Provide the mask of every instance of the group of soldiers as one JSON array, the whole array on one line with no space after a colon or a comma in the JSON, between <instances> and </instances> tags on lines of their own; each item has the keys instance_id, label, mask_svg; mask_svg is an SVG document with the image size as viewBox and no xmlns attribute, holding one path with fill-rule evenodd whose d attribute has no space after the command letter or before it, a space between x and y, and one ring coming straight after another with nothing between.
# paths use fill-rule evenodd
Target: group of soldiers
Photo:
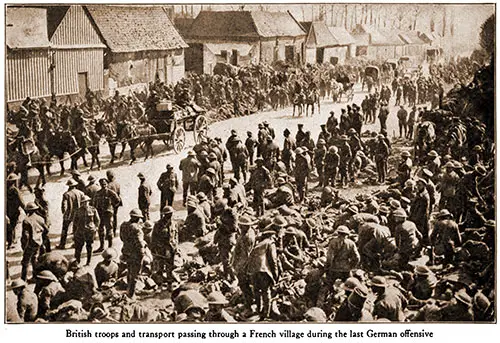
<instances>
[{"instance_id":1,"label":"group of soldiers","mask_svg":"<svg viewBox=\"0 0 500 343\"><path fill-rule=\"evenodd\" d=\"M399 121L400 136L409 139L420 116L420 108L400 106L396 113L389 113L388 102L398 95L383 86L379 93L369 95L360 105L350 104L337 115L331 112L316 138L299 123L294 135L288 128L283 131L283 145L279 146L276 131L267 121L258 124L257 132L240 133L233 129L227 139L205 137L176 165L168 164L156 183L160 193L160 220L151 221L152 187L147 172L138 173L137 208L130 209L128 220L118 224L117 213L123 205L120 187L112 170L98 181L92 174L85 181L78 170L73 170L61 202L62 224L60 243L55 247L50 246L51 216L44 187L35 187L35 200L26 203L18 186L19 177L15 170L7 170L7 247L16 248L16 226L21 219L21 277L11 280L7 300L7 318L9 322L54 321L124 322L129 321L223 322L248 321L493 321L495 304L495 242L496 234L494 195L488 182L495 165L484 160L481 142L458 160L431 150L425 159L413 161L411 149L388 137L386 122L390 116ZM376 185L375 189L353 197L343 196L343 189L357 184ZM173 304L145 305L142 298L158 295L163 299L166 292ZM185 219L177 219L180 210L173 207L177 191L181 188ZM378 112L380 133L362 133L363 124L374 122ZM75 255L69 261L57 250L65 250L71 237ZM116 96L113 106L122 106L123 98ZM86 250L86 264L81 262L83 246ZM93 267L97 254L103 259ZM224 168L230 163L232 176Z\"/></svg>"}]
</instances>

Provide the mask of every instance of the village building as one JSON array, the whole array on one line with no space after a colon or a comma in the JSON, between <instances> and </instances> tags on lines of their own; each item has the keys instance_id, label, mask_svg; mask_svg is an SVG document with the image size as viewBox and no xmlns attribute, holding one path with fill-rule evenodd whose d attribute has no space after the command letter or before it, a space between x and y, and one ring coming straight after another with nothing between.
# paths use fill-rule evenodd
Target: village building
<instances>
[{"instance_id":1,"label":"village building","mask_svg":"<svg viewBox=\"0 0 500 343\"><path fill-rule=\"evenodd\" d=\"M48 25L48 33L53 64L51 78L52 82L52 92L58 96L77 96L83 99L88 91L102 91L104 87L104 78L103 59L105 46L92 24L82 6L78 5L70 6L53 6L47 7Z\"/></svg>"},{"instance_id":2,"label":"village building","mask_svg":"<svg viewBox=\"0 0 500 343\"><path fill-rule=\"evenodd\" d=\"M337 65L339 58L334 48L340 44L333 36L324 22L317 21L315 22L300 22L301 25L307 33L305 44L305 63L311 64L329 62Z\"/></svg>"},{"instance_id":3,"label":"village building","mask_svg":"<svg viewBox=\"0 0 500 343\"><path fill-rule=\"evenodd\" d=\"M27 97L36 98L43 97L47 97L51 95L50 73L51 65L49 57L49 43L47 31L47 10L43 8L11 7L6 8L5 26L6 24L6 62L5 83L6 99L7 103L21 102Z\"/></svg>"},{"instance_id":4,"label":"village building","mask_svg":"<svg viewBox=\"0 0 500 343\"><path fill-rule=\"evenodd\" d=\"M292 64L299 65L303 63L303 53L306 33L292 15L286 12L246 11L201 11L192 24L189 33L185 38L190 47L186 52L186 70L198 73L212 74L216 63L228 63L233 65L242 66L254 63L264 63L271 64L278 61L282 61Z\"/></svg>"},{"instance_id":5,"label":"village building","mask_svg":"<svg viewBox=\"0 0 500 343\"><path fill-rule=\"evenodd\" d=\"M146 85L157 80L170 84L174 84L184 77L185 68L184 59L184 49L188 47L168 16L166 10L160 6L125 6L103 5L88 5L86 8L97 30L107 47L104 56L104 65L105 81L110 92L117 88L126 87L136 87Z\"/></svg>"},{"instance_id":6,"label":"village building","mask_svg":"<svg viewBox=\"0 0 500 343\"><path fill-rule=\"evenodd\" d=\"M402 40L398 37L397 33L389 32L389 29L383 33L379 30L366 25L358 24L351 34L356 39L356 57L363 57L369 60L377 60L384 61L388 59L392 59L397 58L403 55L403 48L404 44Z\"/></svg>"}]
</instances>

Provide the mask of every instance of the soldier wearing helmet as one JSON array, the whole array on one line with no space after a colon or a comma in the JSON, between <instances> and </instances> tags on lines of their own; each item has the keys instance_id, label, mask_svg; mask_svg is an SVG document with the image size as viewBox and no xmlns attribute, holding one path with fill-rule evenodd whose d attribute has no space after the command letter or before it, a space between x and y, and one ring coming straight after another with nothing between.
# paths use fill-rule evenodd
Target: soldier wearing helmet
<instances>
[{"instance_id":1,"label":"soldier wearing helmet","mask_svg":"<svg viewBox=\"0 0 500 343\"><path fill-rule=\"evenodd\" d=\"M43 218L37 214L38 206L33 202L29 202L25 208L26 216L22 223L22 227L21 246L23 251L23 255L21 263L22 267L21 278L26 281L28 273L28 269L31 263L34 270L38 259L41 247L43 243L43 235L48 229Z\"/></svg>"},{"instance_id":2,"label":"soldier wearing helmet","mask_svg":"<svg viewBox=\"0 0 500 343\"><path fill-rule=\"evenodd\" d=\"M87 254L87 261L86 265L89 265L92 257L92 245L100 224L100 220L98 212L94 207L90 205L91 198L84 194L81 207L77 210L74 221L74 232L75 254L75 258L78 263L80 263L80 259L83 246L85 243Z\"/></svg>"},{"instance_id":3,"label":"soldier wearing helmet","mask_svg":"<svg viewBox=\"0 0 500 343\"><path fill-rule=\"evenodd\" d=\"M162 209L160 220L156 222L153 228L151 243L151 251L153 255L153 272L157 275L159 280L163 280L172 281L172 274L175 254L177 249L178 241L178 233L176 224L173 220L174 209L170 206L166 206ZM166 273L166 278L164 278L164 273Z\"/></svg>"},{"instance_id":4,"label":"soldier wearing helmet","mask_svg":"<svg viewBox=\"0 0 500 343\"><path fill-rule=\"evenodd\" d=\"M128 295L131 299L135 297L135 289L138 275L139 276L142 263L145 253L146 244L144 240L141 221L143 218L142 212L138 209L133 209L130 213L130 219L121 224L120 229L120 238L123 243L122 252L123 258L127 265L127 273Z\"/></svg>"}]
</instances>

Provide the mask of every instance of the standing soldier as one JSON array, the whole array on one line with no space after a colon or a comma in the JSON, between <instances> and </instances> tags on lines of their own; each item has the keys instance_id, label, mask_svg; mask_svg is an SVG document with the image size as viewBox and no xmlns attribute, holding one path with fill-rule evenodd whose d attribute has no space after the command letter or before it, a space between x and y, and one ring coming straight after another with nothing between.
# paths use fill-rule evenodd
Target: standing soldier
<instances>
[{"instance_id":1,"label":"standing soldier","mask_svg":"<svg viewBox=\"0 0 500 343\"><path fill-rule=\"evenodd\" d=\"M416 254L420 247L420 241L422 237L414 222L407 220L407 215L405 210L401 208L394 210L393 215L395 227L389 227L394 232L395 242L398 249L399 256L399 268L406 269L411 258Z\"/></svg>"},{"instance_id":2,"label":"standing soldier","mask_svg":"<svg viewBox=\"0 0 500 343\"><path fill-rule=\"evenodd\" d=\"M350 270L356 268L360 261L360 256L355 243L349 238L350 231L348 227L341 224L335 231L335 235L329 242L325 267L324 269L326 273L326 280L318 296L318 300L320 303L324 303L333 287L334 284L337 279L341 279L343 281L349 277Z\"/></svg>"},{"instance_id":3,"label":"standing soldier","mask_svg":"<svg viewBox=\"0 0 500 343\"><path fill-rule=\"evenodd\" d=\"M404 107L405 106L401 105L399 111L398 109L397 115L399 127L400 138L405 137L408 135L408 113ZM403 133L404 131L404 135L403 137Z\"/></svg>"},{"instance_id":4,"label":"standing soldier","mask_svg":"<svg viewBox=\"0 0 500 343\"><path fill-rule=\"evenodd\" d=\"M196 238L201 237L207 234L206 221L206 217L198 207L196 201L191 199L187 201L187 215L181 232L180 233L181 237L178 239L183 242L188 241L193 242Z\"/></svg>"},{"instance_id":5,"label":"standing soldier","mask_svg":"<svg viewBox=\"0 0 500 343\"><path fill-rule=\"evenodd\" d=\"M263 122L264 128L268 131L270 136L274 139L275 139L275 132L274 130L267 121L265 121Z\"/></svg>"},{"instance_id":6,"label":"standing soldier","mask_svg":"<svg viewBox=\"0 0 500 343\"><path fill-rule=\"evenodd\" d=\"M116 236L117 224L117 216L118 208L123 205L121 198L120 187L120 186L116 180L114 173L112 170L108 170L106 174L107 176L108 184L108 188L112 191L118 196L119 200L119 202L113 205L113 235Z\"/></svg>"},{"instance_id":7,"label":"standing soldier","mask_svg":"<svg viewBox=\"0 0 500 343\"><path fill-rule=\"evenodd\" d=\"M220 257L223 267L223 271L225 279L231 282L235 279L235 273L232 267L231 262L234 248L236 244L236 235L238 231L238 214L234 208L226 208L222 213L219 220L217 222L217 230L213 238L214 244L216 244L218 248L218 255Z\"/></svg>"},{"instance_id":8,"label":"standing soldier","mask_svg":"<svg viewBox=\"0 0 500 343\"><path fill-rule=\"evenodd\" d=\"M423 237L423 244L427 245L429 241L429 230L430 208L430 201L429 194L426 188L427 183L424 179L420 178L417 181L417 193L411 204L411 209L409 219L414 222L419 230Z\"/></svg>"},{"instance_id":9,"label":"standing soldier","mask_svg":"<svg viewBox=\"0 0 500 343\"><path fill-rule=\"evenodd\" d=\"M17 186L17 181L19 178L16 174L12 173L7 176L7 216L9 220L7 227L7 239L8 249L12 249L15 242L15 230L18 223L19 218L20 214L20 208L24 210L25 206L20 192Z\"/></svg>"},{"instance_id":10,"label":"standing soldier","mask_svg":"<svg viewBox=\"0 0 500 343\"><path fill-rule=\"evenodd\" d=\"M386 172L386 166L388 158L390 153L389 148L385 142L383 135L379 134L378 137L378 141L376 145L374 155L375 153L375 160L378 178L378 182L381 184L385 184Z\"/></svg>"},{"instance_id":11,"label":"standing soldier","mask_svg":"<svg viewBox=\"0 0 500 343\"><path fill-rule=\"evenodd\" d=\"M302 140L303 141L306 135L304 131L303 130L303 124L298 124L298 130L295 137L295 142L297 146L301 146L303 144Z\"/></svg>"},{"instance_id":12,"label":"standing soldier","mask_svg":"<svg viewBox=\"0 0 500 343\"><path fill-rule=\"evenodd\" d=\"M276 238L276 232L272 230L261 232L260 240L250 254L248 258L248 263L247 272L253 285L254 299L257 306L257 311L259 311L261 320L269 318L271 309L271 288L278 282L280 273L279 259L277 255Z\"/></svg>"},{"instance_id":13,"label":"standing soldier","mask_svg":"<svg viewBox=\"0 0 500 343\"><path fill-rule=\"evenodd\" d=\"M85 193L86 185L84 181L81 177L81 173L77 170L73 170L72 169L71 174L74 180L78 183L76 187L76 189L80 190L81 192Z\"/></svg>"},{"instance_id":14,"label":"standing soldier","mask_svg":"<svg viewBox=\"0 0 500 343\"><path fill-rule=\"evenodd\" d=\"M120 229L120 238L123 242L122 253L124 260L127 265L127 274L128 296L130 298L135 298L135 289L138 275L139 276L144 256L145 256L145 247L146 245L143 238L142 224L140 222L143 217L141 211L138 209L133 209L130 213L130 220L121 224Z\"/></svg>"},{"instance_id":15,"label":"standing soldier","mask_svg":"<svg viewBox=\"0 0 500 343\"><path fill-rule=\"evenodd\" d=\"M176 173L174 172L171 164L167 164L166 168L166 172L162 173L157 183L158 188L161 192L161 196L160 207L161 209L167 205L172 206L174 200L174 196L176 191L178 187L178 181Z\"/></svg>"},{"instance_id":16,"label":"standing soldier","mask_svg":"<svg viewBox=\"0 0 500 343\"><path fill-rule=\"evenodd\" d=\"M254 193L253 196L253 200L254 208L258 216L264 215L264 199L263 194L266 189L272 187L272 180L271 175L268 169L264 166L264 162L262 158L257 158L255 162L256 162L257 166L255 170L251 174L249 182L250 189L252 189Z\"/></svg>"},{"instance_id":17,"label":"standing soldier","mask_svg":"<svg viewBox=\"0 0 500 343\"><path fill-rule=\"evenodd\" d=\"M179 168L182 173L183 197L183 204L185 207L188 194L188 192L192 195L196 194L197 190L197 186L200 167L200 162L196 159L194 151L189 151L187 157L181 160Z\"/></svg>"},{"instance_id":18,"label":"standing soldier","mask_svg":"<svg viewBox=\"0 0 500 343\"><path fill-rule=\"evenodd\" d=\"M115 192L108 188L108 180L104 178L99 180L102 189L97 192L94 201L94 205L98 212L100 223L98 231L100 244L99 248L94 252L98 253L104 251L104 243L105 237L108 241L108 247L112 247L113 231L113 217L114 209L121 200Z\"/></svg>"},{"instance_id":19,"label":"standing soldier","mask_svg":"<svg viewBox=\"0 0 500 343\"><path fill-rule=\"evenodd\" d=\"M284 138L285 136L283 148L281 155L281 158L286 167L288 173L290 173L292 169L292 152L296 149L296 145L294 140L291 136L291 134L287 127L283 132Z\"/></svg>"},{"instance_id":20,"label":"standing soldier","mask_svg":"<svg viewBox=\"0 0 500 343\"><path fill-rule=\"evenodd\" d=\"M436 255L444 255L443 265L445 266L453 262L453 260L455 253L455 249L459 247L462 242L461 237L457 223L453 219L453 215L447 209L443 209L437 214L435 223L434 224L434 228L430 237L430 241Z\"/></svg>"},{"instance_id":21,"label":"standing soldier","mask_svg":"<svg viewBox=\"0 0 500 343\"><path fill-rule=\"evenodd\" d=\"M39 255L40 249L43 243L43 238L42 238L44 231L48 230L42 217L37 214L38 207L34 202L30 202L26 206L25 210L26 214L22 224L22 231L21 244L23 251L23 255L21 263L22 267L21 275L21 279L25 281L27 280L28 268L31 263L34 271Z\"/></svg>"},{"instance_id":22,"label":"standing soldier","mask_svg":"<svg viewBox=\"0 0 500 343\"><path fill-rule=\"evenodd\" d=\"M407 180L411 179L411 172L413 164L408 151L403 151L401 155L402 159L398 167L398 171L399 185L404 186Z\"/></svg>"},{"instance_id":23,"label":"standing soldier","mask_svg":"<svg viewBox=\"0 0 500 343\"><path fill-rule=\"evenodd\" d=\"M205 174L201 176L199 180L198 189L199 192L203 192L207 197L212 202L215 195L217 187L217 176L216 171L212 168L208 168Z\"/></svg>"},{"instance_id":24,"label":"standing soldier","mask_svg":"<svg viewBox=\"0 0 500 343\"><path fill-rule=\"evenodd\" d=\"M158 276L160 280L164 280L163 276L166 271L167 274L167 281L172 281L172 275L174 264L174 259L178 242L178 236L177 227L172 217L173 217L174 210L171 206L167 206L161 210L161 219L155 223L152 234L151 251L153 255L154 271Z\"/></svg>"},{"instance_id":25,"label":"standing soldier","mask_svg":"<svg viewBox=\"0 0 500 343\"><path fill-rule=\"evenodd\" d=\"M259 222L247 216L240 217L238 222L240 234L237 239L233 255L232 266L238 280L238 284L243 294L247 308L250 308L253 296L249 278L247 274L247 265L249 256L255 246L256 240L256 231L254 227Z\"/></svg>"},{"instance_id":26,"label":"standing soldier","mask_svg":"<svg viewBox=\"0 0 500 343\"><path fill-rule=\"evenodd\" d=\"M340 179L342 187L346 188L349 178L349 168L351 161L353 157L350 145L348 143L348 138L345 134L340 137L342 142L340 148L339 157L340 155L340 163L339 167L340 175Z\"/></svg>"},{"instance_id":27,"label":"standing soldier","mask_svg":"<svg viewBox=\"0 0 500 343\"><path fill-rule=\"evenodd\" d=\"M294 171L295 179L299 200L301 202L303 201L307 193L307 183L308 179L311 169L311 161L308 152L307 148L303 147L299 147L296 151L296 156L295 167Z\"/></svg>"},{"instance_id":28,"label":"standing soldier","mask_svg":"<svg viewBox=\"0 0 500 343\"><path fill-rule=\"evenodd\" d=\"M47 228L44 232L42 236L43 242L42 247L40 251L40 256L46 253L51 252L51 244L49 236L49 230L51 225L49 213L49 203L45 195L45 190L43 186L39 186L34 189L35 195L35 204L39 207L38 214L43 218Z\"/></svg>"},{"instance_id":29,"label":"standing soldier","mask_svg":"<svg viewBox=\"0 0 500 343\"><path fill-rule=\"evenodd\" d=\"M152 190L143 173L140 173L137 175L140 180L140 184L138 188L138 205L145 219L145 221L149 220L149 209L151 204L151 200Z\"/></svg>"},{"instance_id":30,"label":"standing soldier","mask_svg":"<svg viewBox=\"0 0 500 343\"><path fill-rule=\"evenodd\" d=\"M92 175L91 174L88 178L89 183L88 184L85 189L85 194L88 195L91 199L91 203L93 206L95 196L100 189L100 187L97 183L96 181L97 181L96 177Z\"/></svg>"},{"instance_id":31,"label":"standing soldier","mask_svg":"<svg viewBox=\"0 0 500 343\"><path fill-rule=\"evenodd\" d=\"M335 146L331 146L328 150L328 152L325 156L324 163L324 179L323 186L331 185L333 187L337 186L336 185L337 174L340 162L340 157L338 153L338 148Z\"/></svg>"},{"instance_id":32,"label":"standing soldier","mask_svg":"<svg viewBox=\"0 0 500 343\"><path fill-rule=\"evenodd\" d=\"M324 176L325 158L325 157L327 153L325 140L321 139L318 142L317 147L314 152L314 161L315 165L318 175L319 182L318 187L322 187L325 186Z\"/></svg>"},{"instance_id":33,"label":"standing soldier","mask_svg":"<svg viewBox=\"0 0 500 343\"><path fill-rule=\"evenodd\" d=\"M222 169L221 163L218 161L217 154L214 151L210 152L208 157L210 162L209 163L208 167L214 169L215 173L215 183L216 187L220 187L222 186L223 178L221 173ZM246 160L245 158L245 162L246 164Z\"/></svg>"},{"instance_id":34,"label":"standing soldier","mask_svg":"<svg viewBox=\"0 0 500 343\"><path fill-rule=\"evenodd\" d=\"M380 128L381 132L383 131L387 131L387 124L386 124L389 113L388 107L386 103L382 101L381 106L379 112L379 116L378 116L380 123Z\"/></svg>"},{"instance_id":35,"label":"standing soldier","mask_svg":"<svg viewBox=\"0 0 500 343\"><path fill-rule=\"evenodd\" d=\"M61 210L63 214L63 223L60 242L57 249L65 249L66 242L69 229L69 226L72 224L77 210L80 206L84 193L75 188L78 184L75 180L69 179L66 184L69 187L68 191L63 194L63 199L61 205Z\"/></svg>"},{"instance_id":36,"label":"standing soldier","mask_svg":"<svg viewBox=\"0 0 500 343\"><path fill-rule=\"evenodd\" d=\"M416 113L417 109L414 105L411 112L410 110L410 112L408 117L407 126L407 131L406 138L411 140L412 139L413 139L414 126L416 122L417 112Z\"/></svg>"},{"instance_id":37,"label":"standing soldier","mask_svg":"<svg viewBox=\"0 0 500 343\"><path fill-rule=\"evenodd\" d=\"M249 160L249 165L252 166L253 166L254 162L255 148L258 144L257 140L253 137L253 135L251 131L247 131L247 138L245 142L245 145L247 149Z\"/></svg>"},{"instance_id":38,"label":"standing soldier","mask_svg":"<svg viewBox=\"0 0 500 343\"><path fill-rule=\"evenodd\" d=\"M267 144L266 144L262 155L265 162L266 167L272 172L274 171L275 167L276 164L279 159L279 149L278 145L274 142L272 136L268 136L267 139Z\"/></svg>"},{"instance_id":39,"label":"standing soldier","mask_svg":"<svg viewBox=\"0 0 500 343\"><path fill-rule=\"evenodd\" d=\"M91 198L85 194L82 200L82 206L77 210L74 221L74 232L75 254L75 258L79 265L83 246L85 243L87 254L87 266L89 265L92 257L92 245L100 223L100 219L97 211L90 203Z\"/></svg>"},{"instance_id":40,"label":"standing soldier","mask_svg":"<svg viewBox=\"0 0 500 343\"><path fill-rule=\"evenodd\" d=\"M232 146L231 150L228 149L233 169L234 176L239 182L240 178L240 171L244 182L246 182L247 174L247 166L248 152L246 147L237 136Z\"/></svg>"},{"instance_id":41,"label":"standing soldier","mask_svg":"<svg viewBox=\"0 0 500 343\"><path fill-rule=\"evenodd\" d=\"M441 181L438 185L438 189L440 190L441 194L439 205L439 209L447 209L456 217L458 213L458 208L456 200L456 196L460 181L460 178L456 172L455 173L453 162L450 161L445 164L445 169L446 171L442 177Z\"/></svg>"}]
</instances>

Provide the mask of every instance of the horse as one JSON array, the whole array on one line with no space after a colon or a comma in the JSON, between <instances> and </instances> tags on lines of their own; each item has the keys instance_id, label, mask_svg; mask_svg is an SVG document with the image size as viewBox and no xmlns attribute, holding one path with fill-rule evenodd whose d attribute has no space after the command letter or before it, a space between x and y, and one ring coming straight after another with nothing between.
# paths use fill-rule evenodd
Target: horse
<instances>
[{"instance_id":1,"label":"horse","mask_svg":"<svg viewBox=\"0 0 500 343\"><path fill-rule=\"evenodd\" d=\"M315 106L316 104L318 108L318 114L320 111L320 98L317 89L311 89L306 96L304 101L306 110L306 116L308 116L308 111L310 106L311 108L311 116L315 115L314 114Z\"/></svg>"},{"instance_id":2,"label":"horse","mask_svg":"<svg viewBox=\"0 0 500 343\"><path fill-rule=\"evenodd\" d=\"M295 111L297 107L297 112L298 116L301 116L303 112L303 108L305 100L305 96L304 96L303 92L298 92L300 93L295 93L293 100L293 114L291 115L295 116Z\"/></svg>"},{"instance_id":3,"label":"horse","mask_svg":"<svg viewBox=\"0 0 500 343\"><path fill-rule=\"evenodd\" d=\"M459 120L453 122L446 128L446 152L452 156L457 159L464 155L464 149L468 149L467 142L467 129L465 125Z\"/></svg>"},{"instance_id":4,"label":"horse","mask_svg":"<svg viewBox=\"0 0 500 343\"><path fill-rule=\"evenodd\" d=\"M425 121L419 124L418 124L415 137L415 156L417 160L421 160L433 147L434 143L436 139L435 128L435 124L429 121Z\"/></svg>"},{"instance_id":5,"label":"horse","mask_svg":"<svg viewBox=\"0 0 500 343\"><path fill-rule=\"evenodd\" d=\"M108 144L111 157L110 164L114 163L116 157L115 153L116 149L116 145L118 144L118 140L117 131L114 125L101 119L96 122L95 126L95 130L96 134L100 137L104 137ZM126 141L124 144L122 141L122 150L120 156L123 155L123 150L125 149Z\"/></svg>"}]
</instances>

